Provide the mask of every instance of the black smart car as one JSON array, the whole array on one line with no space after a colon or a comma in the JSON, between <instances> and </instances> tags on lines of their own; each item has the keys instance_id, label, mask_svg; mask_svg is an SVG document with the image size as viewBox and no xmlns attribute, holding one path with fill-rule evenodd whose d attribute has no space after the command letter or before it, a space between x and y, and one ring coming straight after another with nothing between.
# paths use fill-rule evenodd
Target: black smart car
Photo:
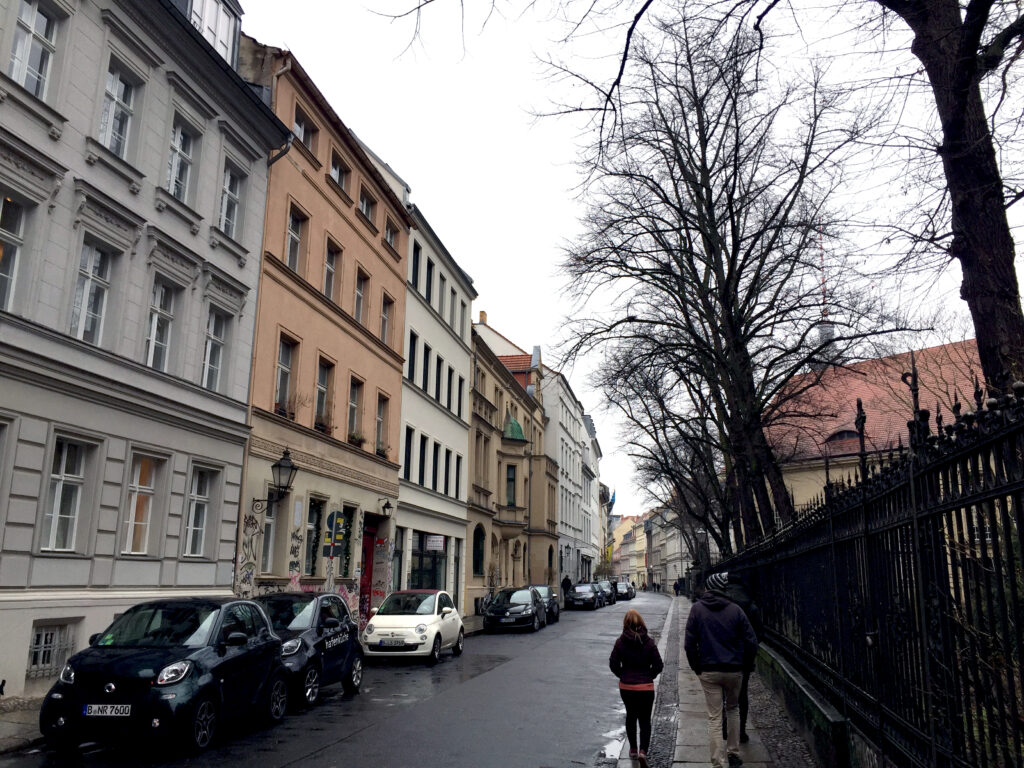
<instances>
[{"instance_id":1,"label":"black smart car","mask_svg":"<svg viewBox=\"0 0 1024 768\"><path fill-rule=\"evenodd\" d=\"M60 749L74 748L83 741L124 740L126 736L168 737L194 751L207 748L219 732L222 717L258 712L270 724L284 718L288 701L288 684L281 656L282 643L256 602L234 598L179 598L137 604L118 617L107 630L91 637L89 647L71 656L44 701L40 713L40 729L49 744Z\"/></svg>"},{"instance_id":2,"label":"black smart car","mask_svg":"<svg viewBox=\"0 0 1024 768\"><path fill-rule=\"evenodd\" d=\"M580 583L573 587L565 596L566 608L589 608L594 609L599 608L603 600L600 593L595 585L588 583Z\"/></svg>"},{"instance_id":3,"label":"black smart car","mask_svg":"<svg viewBox=\"0 0 1024 768\"><path fill-rule=\"evenodd\" d=\"M270 618L275 632L283 641L282 652L285 665L289 672L294 700L311 706L319 699L321 687L340 681L345 692L351 694L358 692L363 676L363 655L358 639L358 624L353 620L345 603L335 594L316 594L300 592L293 592L261 596L255 598Z\"/></svg>"},{"instance_id":4,"label":"black smart car","mask_svg":"<svg viewBox=\"0 0 1024 768\"><path fill-rule=\"evenodd\" d=\"M559 606L557 593L548 585L531 585L538 593L545 604L547 617L547 624L559 621Z\"/></svg>"},{"instance_id":5,"label":"black smart car","mask_svg":"<svg viewBox=\"0 0 1024 768\"><path fill-rule=\"evenodd\" d=\"M596 584L603 594L606 606L607 605L615 604L617 600L617 594L614 586L609 580L599 580Z\"/></svg>"},{"instance_id":6,"label":"black smart car","mask_svg":"<svg viewBox=\"0 0 1024 768\"><path fill-rule=\"evenodd\" d=\"M484 616L484 631L491 631L503 628L528 628L532 631L536 631L547 624L546 605L535 588L526 586L518 588L504 588L497 591L487 606Z\"/></svg>"}]
</instances>

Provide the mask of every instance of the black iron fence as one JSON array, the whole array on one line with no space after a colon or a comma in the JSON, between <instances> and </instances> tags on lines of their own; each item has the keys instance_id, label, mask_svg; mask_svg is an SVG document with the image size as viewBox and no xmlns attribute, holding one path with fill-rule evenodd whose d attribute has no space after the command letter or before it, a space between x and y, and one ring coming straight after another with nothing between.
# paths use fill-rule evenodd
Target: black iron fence
<instances>
[{"instance_id":1,"label":"black iron fence","mask_svg":"<svg viewBox=\"0 0 1024 768\"><path fill-rule=\"evenodd\" d=\"M815 683L892 765L910 768L1024 768L1022 674L1024 667L1024 570L1022 566L1022 531L1024 527L1024 383L1015 383L1012 395L988 399L976 388L976 410L964 413L956 402L951 425L919 408L916 369L903 377L913 393L914 415L908 423L909 447L879 457L864 452L864 413L858 400L858 430L861 436L860 471L856 482L828 483L820 503L797 522L719 566L744 573L757 595L770 641Z\"/></svg>"}]
</instances>

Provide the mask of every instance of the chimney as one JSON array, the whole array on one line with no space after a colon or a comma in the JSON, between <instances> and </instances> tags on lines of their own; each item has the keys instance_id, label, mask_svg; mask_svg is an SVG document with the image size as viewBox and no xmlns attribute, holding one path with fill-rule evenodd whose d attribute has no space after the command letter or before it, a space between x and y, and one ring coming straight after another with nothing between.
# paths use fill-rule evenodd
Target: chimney
<instances>
[{"instance_id":1,"label":"chimney","mask_svg":"<svg viewBox=\"0 0 1024 768\"><path fill-rule=\"evenodd\" d=\"M487 323L487 313L483 310L479 310L479 323L486 325Z\"/></svg>"}]
</instances>

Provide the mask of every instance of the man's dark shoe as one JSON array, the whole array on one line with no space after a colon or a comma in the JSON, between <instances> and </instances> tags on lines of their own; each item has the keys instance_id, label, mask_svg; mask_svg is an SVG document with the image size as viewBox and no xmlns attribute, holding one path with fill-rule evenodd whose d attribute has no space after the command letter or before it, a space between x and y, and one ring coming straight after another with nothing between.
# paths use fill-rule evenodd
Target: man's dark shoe
<instances>
[{"instance_id":1,"label":"man's dark shoe","mask_svg":"<svg viewBox=\"0 0 1024 768\"><path fill-rule=\"evenodd\" d=\"M739 756L735 754L728 754L728 762L729 768L738 768L743 765L743 760Z\"/></svg>"}]
</instances>

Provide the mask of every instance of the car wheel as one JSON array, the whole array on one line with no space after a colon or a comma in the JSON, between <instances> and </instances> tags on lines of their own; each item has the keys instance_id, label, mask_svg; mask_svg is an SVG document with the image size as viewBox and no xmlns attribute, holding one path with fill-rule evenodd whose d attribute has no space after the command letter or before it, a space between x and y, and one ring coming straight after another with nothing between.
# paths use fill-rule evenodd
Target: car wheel
<instances>
[{"instance_id":1,"label":"car wheel","mask_svg":"<svg viewBox=\"0 0 1024 768\"><path fill-rule=\"evenodd\" d=\"M45 743L47 747L61 757L70 759L78 754L79 739L71 732L64 732L57 734L50 734L45 737Z\"/></svg>"},{"instance_id":2,"label":"car wheel","mask_svg":"<svg viewBox=\"0 0 1024 768\"><path fill-rule=\"evenodd\" d=\"M464 649L464 631L460 630L457 640L455 644L452 649L453 656L459 656L463 653Z\"/></svg>"},{"instance_id":3,"label":"car wheel","mask_svg":"<svg viewBox=\"0 0 1024 768\"><path fill-rule=\"evenodd\" d=\"M431 665L439 663L441 652L441 639L440 634L436 634L434 639L431 651L428 660Z\"/></svg>"},{"instance_id":4,"label":"car wheel","mask_svg":"<svg viewBox=\"0 0 1024 768\"><path fill-rule=\"evenodd\" d=\"M532 624L530 628L531 632L537 632L540 628L540 620L536 612L534 615Z\"/></svg>"},{"instance_id":5,"label":"car wheel","mask_svg":"<svg viewBox=\"0 0 1024 768\"><path fill-rule=\"evenodd\" d=\"M268 725L280 722L286 714L288 703L288 685L283 675L279 673L274 675L268 683L264 714Z\"/></svg>"},{"instance_id":6,"label":"car wheel","mask_svg":"<svg viewBox=\"0 0 1024 768\"><path fill-rule=\"evenodd\" d=\"M217 707L213 699L206 695L198 701L193 709L188 724L189 728L186 736L187 746L194 752L199 752L208 748L213 742L216 736L219 723Z\"/></svg>"},{"instance_id":7,"label":"car wheel","mask_svg":"<svg viewBox=\"0 0 1024 768\"><path fill-rule=\"evenodd\" d=\"M356 652L353 657L348 674L344 678L342 682L344 692L348 694L354 694L358 693L361 683L363 674L363 658L361 653Z\"/></svg>"},{"instance_id":8,"label":"car wheel","mask_svg":"<svg viewBox=\"0 0 1024 768\"><path fill-rule=\"evenodd\" d=\"M314 706L320 698L321 678L319 667L314 663L310 663L306 668L302 676L302 703L308 706Z\"/></svg>"},{"instance_id":9,"label":"car wheel","mask_svg":"<svg viewBox=\"0 0 1024 768\"><path fill-rule=\"evenodd\" d=\"M557 606L555 606L553 610L553 622L558 622L560 619L560 614L559 610Z\"/></svg>"}]
</instances>

